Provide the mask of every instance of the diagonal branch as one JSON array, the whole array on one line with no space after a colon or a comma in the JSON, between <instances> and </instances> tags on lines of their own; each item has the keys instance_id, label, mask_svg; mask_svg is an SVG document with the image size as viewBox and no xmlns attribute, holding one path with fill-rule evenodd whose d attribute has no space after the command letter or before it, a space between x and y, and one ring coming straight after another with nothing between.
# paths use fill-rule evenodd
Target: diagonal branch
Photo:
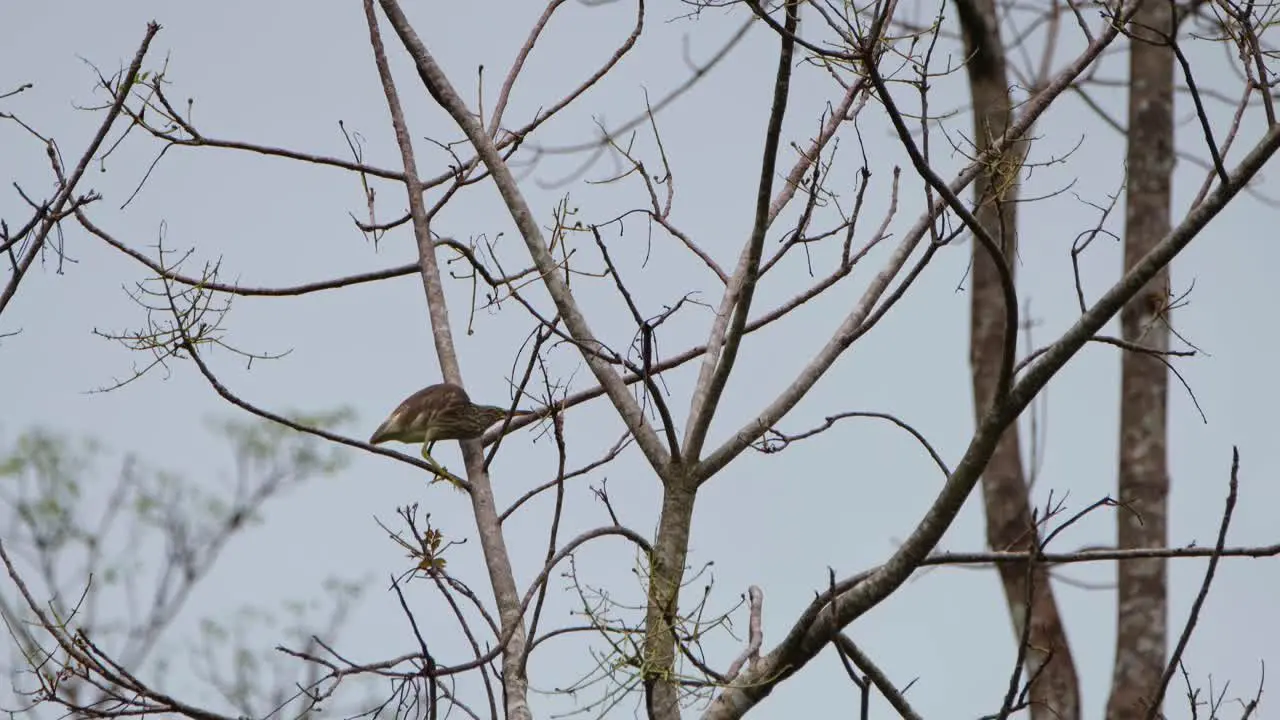
<instances>
[{"instance_id":1,"label":"diagonal branch","mask_svg":"<svg viewBox=\"0 0 1280 720\"><path fill-rule=\"evenodd\" d=\"M892 684L885 673L846 634L840 633L836 637L834 642L839 650L850 658L854 665L858 667L876 687L903 720L921 720L921 716L914 710L905 698L905 693Z\"/></svg>"},{"instance_id":2,"label":"diagonal branch","mask_svg":"<svg viewBox=\"0 0 1280 720\"><path fill-rule=\"evenodd\" d=\"M1238 493L1239 453L1238 447L1233 447L1232 460L1229 478L1228 492L1216 542L1209 560L1203 580L1177 644L1160 678L1152 696L1155 700L1151 702L1145 715L1146 720L1153 720L1160 715L1161 704L1159 699L1164 697L1175 670L1180 664L1188 643L1197 623L1216 573L1217 567L1224 553L1226 538L1237 502Z\"/></svg>"},{"instance_id":3,"label":"diagonal branch","mask_svg":"<svg viewBox=\"0 0 1280 720\"><path fill-rule=\"evenodd\" d=\"M62 216L64 207L70 200L85 171L121 112L141 69L142 63L152 40L160 29L160 25L150 21L141 44L116 89L113 100L105 118L72 172L61 184L61 188L44 214L45 218L25 253L15 266L9 282L0 293L0 313L2 313L15 294L19 284L36 257L40 254L50 233ZM56 149L51 141L46 148L55 167L59 167Z\"/></svg>"}]
</instances>

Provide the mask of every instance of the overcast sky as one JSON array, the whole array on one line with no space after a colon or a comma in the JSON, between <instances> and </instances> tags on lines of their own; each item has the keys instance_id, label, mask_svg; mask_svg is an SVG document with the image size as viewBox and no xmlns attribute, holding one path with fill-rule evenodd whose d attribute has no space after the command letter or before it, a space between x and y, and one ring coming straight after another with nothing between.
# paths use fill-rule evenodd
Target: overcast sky
<instances>
[{"instance_id":1,"label":"overcast sky","mask_svg":"<svg viewBox=\"0 0 1280 720\"><path fill-rule=\"evenodd\" d=\"M163 24L145 67L167 63L172 98L193 98L195 125L209 135L346 158L339 121L362 138L368 163L395 170L399 162L359 3L14 3L4 9L0 93L29 81L36 87L0 105L58 141L65 158L77 158L99 122L91 62L109 73L128 63L152 18ZM124 292L146 269L70 225L64 235L68 264L37 263L0 321L0 359L0 438L5 446L34 426L97 439L112 452L91 481L109 483L126 452L216 490L227 485L233 460L207 421L241 416L186 362L110 393L92 393L145 360L91 333L140 327L144 314ZM743 454L699 498L689 563L712 565L710 610L728 610L751 583L765 590L765 647L773 646L833 569L842 577L879 563L911 530L944 479L909 437L887 425L855 419L779 455ZM1242 455L1240 501L1229 543L1263 544L1277 541L1280 388L1273 367L1280 343L1273 307L1277 209L1243 195L1172 265L1175 295L1194 289L1174 316L1177 330L1205 353L1177 363L1208 421L1176 380L1171 386L1171 544L1212 544L1223 505L1232 444ZM167 247L193 251L188 269L221 259L222 279L254 285L287 285L411 262L417 255L405 226L373 245L350 222L367 213L356 175L228 150L174 148L160 161L138 196L122 209L160 147L136 133L81 185L104 194L90 214L104 228L144 252L163 236ZM364 581L369 589L337 644L352 657L368 662L417 649L385 579L406 569L404 554L377 525L400 505L419 501L451 537L473 537L469 503L404 464L351 452L349 469L271 502L262 524L239 535L163 641L164 652L177 659L194 646L200 619L317 596L329 576ZM275 411L353 408L358 416L344 431L362 440L404 396L439 379L421 282L411 276L302 298L236 300L226 323L230 343L258 352L292 352L251 366L225 352L209 356L222 381L246 399ZM843 409L893 412L923 431L949 463L961 457L973 427L968 347L967 241L942 252L892 314L850 350L781 427L798 432ZM1017 648L995 572L947 569L920 574L849 630L909 696L925 717L969 717L997 710ZM657 118L676 187L674 221L730 268L750 226L777 42L757 26L726 61ZM1069 96L1039 123L1033 157L1066 159L1032 173L1026 196L1056 195L1022 208L1019 287L1041 343L1067 328L1077 315L1069 249L1122 181L1124 140ZM1120 357L1112 347L1090 346L1049 385L1036 499L1066 495L1072 512L1114 491ZM612 76L527 144L543 148L579 142L634 115L688 77L688 61L704 62L746 19L742 7L685 19L686 4L650 7L643 39ZM1270 560L1225 560L1185 662L1193 678L1251 696L1263 661L1280 666L1280 569ZM834 330L888 253L885 244L844 285L746 342L709 445L719 443L775 396ZM418 31L474 109L481 65L486 109L542 4L474 1L412 8ZM507 124L521 124L580 82L631 30L633 6L570 3L549 26L512 97ZM715 278L666 234L650 231L637 216L605 236L644 313L654 316L689 292L712 307L719 301ZM1112 590L1113 565L1071 566L1056 587L1083 684L1086 716L1100 717L1108 689L1115 622ZM515 304L469 318L470 284L456 280L447 289L467 389L478 402L505 403L515 355L534 324ZM616 170L606 159L574 178L581 156L548 158L520 179L544 229L561 199L585 223L601 223L649 201L638 181L599 185ZM893 166L903 164L903 188L892 229L899 237L920 214L919 184L873 104L859 121L872 177L858 236L865 241L886 212ZM528 257L507 213L488 186L462 193L432 226L443 235L494 240L510 270ZM828 652L783 685L755 712L761 718L807 717L856 697L835 657ZM385 35L425 175L441 173L450 158L424 139L454 140L459 134L426 95L393 34ZM500 507L555 473L551 439L526 429L505 442L493 474ZM623 522L646 534L656 527L657 481L634 448L603 472ZM785 130L785 168L838 95L825 71L801 65ZM630 549L608 540L582 554L578 577L628 603L642 598ZM567 414L570 466L582 465L611 445L622 427L599 401ZM38 196L51 186L43 149L7 123L0 127L0 169ZM506 528L519 583L527 583L541 565L551 504L541 501ZM606 279L574 281L594 330L618 348L635 330ZM563 687L591 662L573 638L546 644L533 661L532 681L540 691ZM956 144L969 133L963 72L935 79L930 105ZM1120 274L1120 243L1101 239L1083 258L1084 289L1094 299ZM695 304L660 334L658 352L668 356L702 341L713 312ZM795 253L760 287L756 308L770 308L810 282L803 253ZM411 595L437 635L440 662L460 662L466 655L424 582ZM1171 566L1171 629L1180 631L1205 563L1187 560ZM569 493L562 537L608 521L583 482ZM977 493L943 540L945 550L978 550L985 545ZM1099 511L1059 539L1059 550L1113 543L1114 515ZM850 208L862 150L848 127L831 184ZM450 556L450 570L490 597L475 539ZM559 348L549 367L558 380L582 390L593 378L568 348ZM180 661L168 691L225 710ZM1210 51L1199 82L1235 95L1235 76ZM397 218L407 208L401 187L377 184L379 219ZM1180 160L1174 208L1186 209L1203 171ZM670 379L673 411L684 416L696 364ZM710 642L712 665L724 669L741 646L726 636ZM945 177L964 161L937 133L934 154ZM13 226L26 214L10 187L0 194L0 214ZM575 597L557 592L546 622L567 623ZM1178 146L1202 156L1199 129L1182 121ZM642 128L635 145L659 175L652 133ZM1114 116L1124 118L1122 91L1098 94ZM942 44L935 67L959 64L954 45ZM565 700L537 697L534 710L566 709ZM457 446L449 443L436 456L460 469ZM594 250L581 244L582 269L599 269ZM252 639L264 651L282 640L270 630ZM1101 75L1121 78L1126 63L1116 56ZM937 8L910 6L907 13L926 22ZM1280 197L1272 169L1258 189ZM1070 32L1059 60L1080 47ZM1166 710L1186 716L1177 692ZM610 716L637 712L629 700Z\"/></svg>"}]
</instances>

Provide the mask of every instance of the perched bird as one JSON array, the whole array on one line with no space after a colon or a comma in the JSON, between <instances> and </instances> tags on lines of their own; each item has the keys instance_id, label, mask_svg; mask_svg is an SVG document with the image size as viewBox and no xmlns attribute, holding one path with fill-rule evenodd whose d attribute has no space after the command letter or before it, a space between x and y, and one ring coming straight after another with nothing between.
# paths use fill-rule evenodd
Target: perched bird
<instances>
[{"instance_id":1,"label":"perched bird","mask_svg":"<svg viewBox=\"0 0 1280 720\"><path fill-rule=\"evenodd\" d=\"M505 418L509 412L503 407L472 404L464 388L451 383L440 383L424 388L404 400L375 431L368 442L375 445L391 440L408 444L423 443L422 457L438 466L429 453L437 440L465 440L479 438L486 429ZM532 414L525 410L515 410L514 416Z\"/></svg>"}]
</instances>

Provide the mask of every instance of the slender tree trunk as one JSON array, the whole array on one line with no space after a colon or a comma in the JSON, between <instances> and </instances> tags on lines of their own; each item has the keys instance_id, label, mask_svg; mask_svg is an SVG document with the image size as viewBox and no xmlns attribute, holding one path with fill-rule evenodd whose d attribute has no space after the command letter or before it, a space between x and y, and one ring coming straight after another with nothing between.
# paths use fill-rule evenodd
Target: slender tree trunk
<instances>
[{"instance_id":1,"label":"slender tree trunk","mask_svg":"<svg viewBox=\"0 0 1280 720\"><path fill-rule=\"evenodd\" d=\"M1080 716L1079 687L1073 660L1046 567L1038 564L1029 569L1026 563L1000 563L998 567L1017 639L1023 637L1024 622L1031 621L1026 658L1026 676L1035 678L1031 694L1033 720L1077 720ZM981 152L1001 136L1010 122L1011 102L1004 49L999 34L993 0L956 0L964 36L974 115L974 138ZM996 550L1026 550L1036 547L1039 537L1033 522L1030 497L1020 454L1018 426L1014 423L1005 431L982 477L988 544ZM971 364L976 416L980 419L997 390L1004 339L1004 299L995 262L976 240L973 244L971 331ZM1016 203L1023 148L1018 145L982 172L974 183L978 221L1001 246L1011 270L1017 264Z\"/></svg>"},{"instance_id":2,"label":"slender tree trunk","mask_svg":"<svg viewBox=\"0 0 1280 720\"><path fill-rule=\"evenodd\" d=\"M696 491L685 476L666 482L657 538L649 563L649 583L642 676L644 681L647 716L651 720L680 720L680 687L673 674L676 649L675 625L678 613L679 593L685 566Z\"/></svg>"},{"instance_id":3,"label":"slender tree trunk","mask_svg":"<svg viewBox=\"0 0 1280 720\"><path fill-rule=\"evenodd\" d=\"M503 635L509 637L502 654L502 678L503 700L507 720L529 720L533 717L528 704L528 682L524 660L528 641L520 597L479 442L473 440L460 443L471 487L470 494L482 550L494 593ZM432 240L411 138L387 59L372 0L365 0L364 7L376 63L401 153L409 205L438 362L444 379L460 386L464 385L452 335L435 246Z\"/></svg>"},{"instance_id":4,"label":"slender tree trunk","mask_svg":"<svg viewBox=\"0 0 1280 720\"><path fill-rule=\"evenodd\" d=\"M1124 263L1127 271L1168 233L1174 145L1173 106L1174 56L1161 36L1173 31L1172 3L1165 0L1147 0L1131 23L1130 88L1128 121L1127 196ZM1118 495L1129 510L1116 512L1119 548L1164 547L1167 543L1167 408L1168 370L1159 356L1127 351L1122 357ZM1109 720L1145 717L1157 690L1167 655L1167 604L1166 563L1163 559L1124 560L1117 564L1118 582L1116 654L1107 714ZM1169 278L1167 269L1158 274L1121 312L1122 338L1161 353L1168 349Z\"/></svg>"}]
</instances>

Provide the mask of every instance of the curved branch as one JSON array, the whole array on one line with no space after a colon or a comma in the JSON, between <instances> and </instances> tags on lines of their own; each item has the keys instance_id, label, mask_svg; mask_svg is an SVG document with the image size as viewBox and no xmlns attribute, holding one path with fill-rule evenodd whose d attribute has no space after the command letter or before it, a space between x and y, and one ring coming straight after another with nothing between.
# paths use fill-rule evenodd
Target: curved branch
<instances>
[{"instance_id":1,"label":"curved branch","mask_svg":"<svg viewBox=\"0 0 1280 720\"><path fill-rule=\"evenodd\" d=\"M656 103L647 106L646 111L606 132L602 139L588 143L551 147L535 147L534 152L541 154L567 154L600 149L609 144L610 139L627 132L643 124L690 89L726 57L746 35L754 23L749 21L742 24L726 43L703 64L694 67L693 72L684 82L674 88ZM540 115L539 122L546 121Z\"/></svg>"},{"instance_id":2,"label":"curved branch","mask_svg":"<svg viewBox=\"0 0 1280 720\"><path fill-rule=\"evenodd\" d=\"M1017 295L1013 277L1000 246L958 196L932 168L919 150L877 67L873 50L867 50L860 60L871 79L902 144L918 173L945 201L948 207L959 216L965 225L984 248L997 272L1004 299L1004 317L1003 348L998 382L991 403L998 402L1009 389L1015 361L1017 334ZM1006 151L1012 150L1009 146L1021 140L1020 135L1005 134L1002 145Z\"/></svg>"},{"instance_id":3,"label":"curved branch","mask_svg":"<svg viewBox=\"0 0 1280 720\"><path fill-rule=\"evenodd\" d=\"M356 448L404 462L434 474L438 471L430 464L418 458L318 428L312 427L259 407L241 398L224 385L211 370L201 355L195 348L195 343L182 332L181 345L195 363L200 372L219 396L233 405L253 415L276 423L302 433L313 435L338 444ZM465 481L460 487L467 489Z\"/></svg>"},{"instance_id":4,"label":"curved branch","mask_svg":"<svg viewBox=\"0 0 1280 720\"><path fill-rule=\"evenodd\" d=\"M157 261L121 242L94 223L82 211L76 210L75 218L87 231L156 273L158 277L185 285L246 297L271 297L294 296L415 274L420 270L418 262L395 267L293 286L277 287L253 287L207 280L185 275L164 267Z\"/></svg>"},{"instance_id":5,"label":"curved branch","mask_svg":"<svg viewBox=\"0 0 1280 720\"><path fill-rule=\"evenodd\" d=\"M867 418L884 420L891 423L910 434L927 452L934 463L942 472L944 476L950 476L951 471L940 455L922 433L909 424L894 415L888 413L867 411L849 411L839 413L826 417L823 424L794 435L787 435L773 430L774 437L782 443L781 447L767 449L765 452L776 452L796 441L808 438L821 433L834 426L837 421L846 418Z\"/></svg>"}]
</instances>

